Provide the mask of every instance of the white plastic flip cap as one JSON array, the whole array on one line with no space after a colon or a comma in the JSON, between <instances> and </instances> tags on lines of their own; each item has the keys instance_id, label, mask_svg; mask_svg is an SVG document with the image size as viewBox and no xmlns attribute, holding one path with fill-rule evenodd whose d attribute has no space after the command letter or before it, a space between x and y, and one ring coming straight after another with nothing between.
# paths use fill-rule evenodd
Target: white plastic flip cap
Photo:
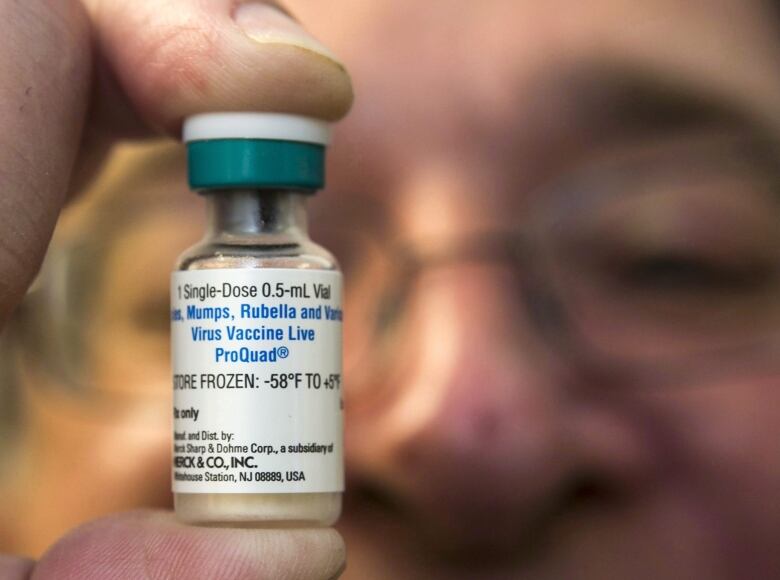
<instances>
[{"instance_id":1,"label":"white plastic flip cap","mask_svg":"<svg viewBox=\"0 0 780 580\"><path fill-rule=\"evenodd\" d=\"M303 116L277 113L239 112L200 113L187 118L183 127L183 142L219 139L256 139L289 141L328 145L330 141L331 128L327 122Z\"/></svg>"}]
</instances>

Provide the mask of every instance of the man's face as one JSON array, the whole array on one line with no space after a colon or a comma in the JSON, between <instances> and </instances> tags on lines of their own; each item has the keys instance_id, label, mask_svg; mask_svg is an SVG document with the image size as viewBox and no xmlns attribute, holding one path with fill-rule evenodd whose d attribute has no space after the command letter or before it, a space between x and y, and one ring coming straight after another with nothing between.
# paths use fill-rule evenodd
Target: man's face
<instances>
[{"instance_id":1,"label":"man's face","mask_svg":"<svg viewBox=\"0 0 780 580\"><path fill-rule=\"evenodd\" d=\"M487 2L344 1L327 3L290 2L301 19L342 57L353 74L357 97L356 110L337 131L327 191L312 202L312 233L343 260L348 278L346 346L346 422L348 488L341 528L349 548L348 579L759 578L780 574L774 539L780 536L780 398L777 372L764 363L709 374L691 362L717 336L764 335L741 323L751 316L773 329L774 301L765 297L776 281L745 285L739 263L774 264L774 206L744 167L727 167L735 144L752 139L757 127L774 136L780 116L779 50L770 11L757 3L713 0L703 5L683 1ZM142 372L128 352L162 353L163 330L141 322L155 319L157 293L164 299L168 265L197 229L165 207L124 235L106 261L105 294L94 322L96 376L111 377L114 390L139 382L165 389L167 369L160 356ZM530 304L521 261L497 258L494 249L469 253L468 246L540 225L539 207L564 220L530 239L586 249L580 260L558 252L552 261L555 295L575 307L578 340L631 367L625 375L597 372L573 362L559 341L545 339ZM443 247L456 255L419 269L404 285L403 308L388 331L371 314L389 286L399 286L396 243L418 248ZM119 465L115 489L148 490L155 502L167 473L167 420L150 419L161 436L123 449L153 471L141 486ZM647 380L636 369L683 358L697 377ZM724 305L744 307L733 318L692 330L689 325ZM638 273L626 266L636 254L656 260ZM596 174L595 197L575 188ZM605 168L629 168L615 187ZM600 274L619 278L623 287L601 283ZM632 193L613 198L601 193L603 187ZM141 248L154 248L155 260L144 262ZM143 277L160 280L153 297ZM114 332L115 341L100 341L100 333ZM654 196L639 196L640 180ZM659 187L653 167L665 168ZM665 174L676 158L684 167ZM85 431L84 446L97 438Z\"/></svg>"},{"instance_id":2,"label":"man's face","mask_svg":"<svg viewBox=\"0 0 780 580\"><path fill-rule=\"evenodd\" d=\"M597 379L550 356L513 280L524 275L501 261L457 260L418 272L405 300L402 326L393 339L403 346L391 371L355 378L347 395L348 502L342 526L351 552L347 578L675 578L770 577L780 571L773 541L780 536L779 375L764 367L639 388L631 379ZM637 157L682 158L753 131L753 123L774 134L780 110L779 53L772 13L759 3L602 0L595 2L382 2L292 6L343 57L354 76L357 106L337 134L329 185L314 227L365 229L381 240L450 246L486 231L521 229L557 181L598 159L598 164ZM770 240L762 235L773 228L746 207L767 208L729 171L705 168L693 173L702 182L671 187L619 214L613 244L639 252L687 250L694 256L721 256L740 246L739 260L753 259ZM669 282L684 286L686 308L677 314L680 343L692 308L701 313L733 301L737 289L713 298L715 278L704 276L704 289L677 279L666 270L632 282L666 294ZM593 335L607 334L633 313L607 306L616 319L593 324ZM354 302L378 300L382 285L365 285L357 297ZM623 336L626 352L648 349L643 336ZM347 327L347 358L365 336ZM628 286L614 298L630 306ZM735 195L752 201L740 208ZM699 267L682 262L676 270Z\"/></svg>"}]
</instances>

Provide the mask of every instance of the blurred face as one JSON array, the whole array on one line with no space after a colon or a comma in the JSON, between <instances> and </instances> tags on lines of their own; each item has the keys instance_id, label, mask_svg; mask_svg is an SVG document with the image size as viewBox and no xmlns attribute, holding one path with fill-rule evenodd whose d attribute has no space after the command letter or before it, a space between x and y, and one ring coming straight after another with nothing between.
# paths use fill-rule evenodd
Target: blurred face
<instances>
[{"instance_id":1,"label":"blurred face","mask_svg":"<svg viewBox=\"0 0 780 580\"><path fill-rule=\"evenodd\" d=\"M543 285L566 304L570 328L592 350L614 356L629 372L590 372L590 365L573 364L543 340L517 280L531 274L500 260L443 260L418 272L408 289L392 340L401 345L383 372L361 374L348 401L347 437L351 495L342 528L350 548L348 578L709 578L774 577L780 570L774 543L780 531L777 495L780 488L778 373L768 365L740 364L728 371L696 362L697 374L645 381L645 375L721 348L712 337L733 339L774 319L773 281L750 283L749 264L776 259L775 203L760 173L729 144L753 133L755 123L773 134L777 116L775 23L757 2L604 2L383 3L348 25L308 4L301 11L307 22L337 23L316 30L344 56L356 82L357 108L339 133L330 185L344 229L367 223L379 239L456 247L462 258L485 231L514 231L545 222L537 213L556 216L530 239L548 242L534 266L551 264Z\"/></svg>"},{"instance_id":2,"label":"blurred face","mask_svg":"<svg viewBox=\"0 0 780 580\"><path fill-rule=\"evenodd\" d=\"M348 493L341 529L349 547L348 579L770 578L780 574L775 538L780 537L780 398L778 369L760 353L778 327L777 207L772 138L780 121L777 31L769 10L757 2L709 2L601 0L594 2L343 2L327 4L291 2L293 10L342 57L354 75L358 106L336 135L328 191L312 202L313 236L340 256L347 274L346 371ZM111 423L71 422L68 449L79 449L104 481L86 478L33 505L68 504L66 495L90 498L110 484L118 500L99 507L86 499L57 520L41 506L37 550L72 523L99 512L161 501L168 488L168 453L166 328L149 321L166 319L167 268L200 228L197 210L183 220L180 189L128 228L110 251L92 326L94 377L108 389L128 391L136 405L120 405ZM93 454L110 436L126 459L107 471ZM39 403L37 428L43 432L55 413ZM145 429L133 431L132 408L145 417ZM182 180L180 163L161 191Z\"/></svg>"}]
</instances>

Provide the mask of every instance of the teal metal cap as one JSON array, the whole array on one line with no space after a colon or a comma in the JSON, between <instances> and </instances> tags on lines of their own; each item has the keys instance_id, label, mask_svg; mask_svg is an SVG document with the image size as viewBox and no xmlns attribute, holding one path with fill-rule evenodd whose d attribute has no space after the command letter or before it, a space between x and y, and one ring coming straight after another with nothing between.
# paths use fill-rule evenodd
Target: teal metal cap
<instances>
[{"instance_id":1,"label":"teal metal cap","mask_svg":"<svg viewBox=\"0 0 780 580\"><path fill-rule=\"evenodd\" d=\"M323 187L325 181L324 172L325 150L330 138L330 129L327 123L305 117L272 113L209 113L190 117L185 121L183 135L188 151L188 175L190 187L195 190L242 188L262 188L308 190L314 191Z\"/></svg>"}]
</instances>

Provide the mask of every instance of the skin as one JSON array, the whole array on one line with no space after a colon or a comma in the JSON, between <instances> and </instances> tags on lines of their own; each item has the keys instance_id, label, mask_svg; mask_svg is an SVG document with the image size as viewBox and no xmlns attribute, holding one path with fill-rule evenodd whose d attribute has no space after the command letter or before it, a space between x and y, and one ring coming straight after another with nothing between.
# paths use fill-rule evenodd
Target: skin
<instances>
[{"instance_id":1,"label":"skin","mask_svg":"<svg viewBox=\"0 0 780 580\"><path fill-rule=\"evenodd\" d=\"M356 378L346 393L348 490L340 531L349 547L349 567L343 577L356 579L773 578L780 574L775 538L780 537L779 372L768 365L654 389L605 388L551 356L510 288L511 273L501 264L460 262L428 270L413 285L402 342L410 361L383 375ZM476 231L519 223L545 183L594 157L611 159L653 146L667 147L678 127L653 120L651 130L619 121L613 90L639 74L643 87L676 87L702 103L721 102L743 122L775 134L780 116L776 24L760 3L602 0L591 2L371 2L344 0L338 3L293 2L294 12L347 63L360 100L338 132L327 193L312 204L313 221L347 227L360 223L382 240L431 240L442 244ZM104 265L106 285L91 321L94 381L122 403L106 413L38 388L47 380L30 369L25 392L26 428L20 444L23 461L2 508L9 550L39 556L34 577L107 577L106 560L123 553L109 577L209 577L203 565L220 563L220 577L325 578L336 574L344 559L341 539L332 530L280 532L183 528L157 512L112 517L74 530L49 548L69 528L91 518L139 506L162 506L168 502L167 352L165 331L137 324L166 292L168 265L202 228L202 217L181 189L183 162L173 154L168 169L130 188L120 176L92 187L93 198L143 191L155 204L116 239ZM163 129L174 134L186 113L221 108L288 110L334 119L350 107L349 79L327 53L232 36L225 6L216 2L170 3L172 21L218 31L163 43L171 35L156 3L136 2L132 11L107 1L55 17L39 6L42 18L24 20L32 27L67 22L65 38L35 46L66 55L72 91L34 91L33 119L14 113L29 95L1 107L0 120L24 155L2 155L3 170L19 181L4 194L19 214L36 218L4 224L0 268L9 312L33 274L69 184L95 164L95 145L125 134ZM0 574L23 579L33 563L10 559L0 561ZM77 232L95 210L87 202L63 229ZM5 35L22 72L37 69L22 66L24 38ZM89 26L98 30L99 52L91 55L82 38ZM99 71L89 86L89 57L103 61L114 79ZM347 327L347 359L360 342L362 328ZM25 173L29 159L53 164L48 172ZM46 115L69 119L50 136ZM105 460L117 446L126 451L125 464ZM713 212L707 223L729 223L729 212ZM63 457L78 459L81 470L63 470ZM241 58L219 59L229 41ZM693 225L670 231L701 239ZM70 475L66 485L45 484L62 472ZM200 18L211 10L224 15L211 24ZM328 231L314 228L322 244L329 247ZM108 124L106 111L127 110ZM105 106L120 94L123 109ZM138 166L123 160L126 173L138 173ZM358 309L367 297L356 295L350 308ZM149 53L154 67L138 67ZM98 95L87 110L87 90ZM43 69L36 83L53 77ZM710 131L712 122L688 132Z\"/></svg>"},{"instance_id":2,"label":"skin","mask_svg":"<svg viewBox=\"0 0 780 580\"><path fill-rule=\"evenodd\" d=\"M56 220L68 193L84 183L111 141L123 136L149 134L161 130L176 133L184 116L200 111L239 108L262 110L284 109L332 120L343 115L351 104L351 81L341 65L317 51L268 33L261 43L248 35L232 20L233 2L211 0L202 2L135 3L131 8L123 2L96 1L84 6L77 1L7 3L3 4L2 84L7 96L0 107L0 121L6 133L0 150L0 169L6 177L0 247L0 316L4 321L19 301L38 268ZM2 578L136 578L143 573L148 576L208 577L214 565L225 578L331 578L344 566L344 544L334 530L295 530L279 533L245 530L228 531L184 528L173 523L170 514L141 513L110 518L70 533L42 555L36 564L4 558ZM25 542L24 524L17 535L12 525L7 528L8 546L23 553L41 554L41 546ZM23 467L8 484L10 497L25 500L25 485L34 497L41 487L25 479ZM38 448L33 436L19 447L22 454ZM7 521L24 521L10 501ZM73 513L53 520L74 524ZM258 92L258 79L273 80ZM303 84L311 88L305 94L293 89ZM68 512L65 501L53 513ZM89 501L71 504L89 509ZM254 30L263 29L263 23L254 21ZM76 447L74 459L84 452Z\"/></svg>"}]
</instances>

